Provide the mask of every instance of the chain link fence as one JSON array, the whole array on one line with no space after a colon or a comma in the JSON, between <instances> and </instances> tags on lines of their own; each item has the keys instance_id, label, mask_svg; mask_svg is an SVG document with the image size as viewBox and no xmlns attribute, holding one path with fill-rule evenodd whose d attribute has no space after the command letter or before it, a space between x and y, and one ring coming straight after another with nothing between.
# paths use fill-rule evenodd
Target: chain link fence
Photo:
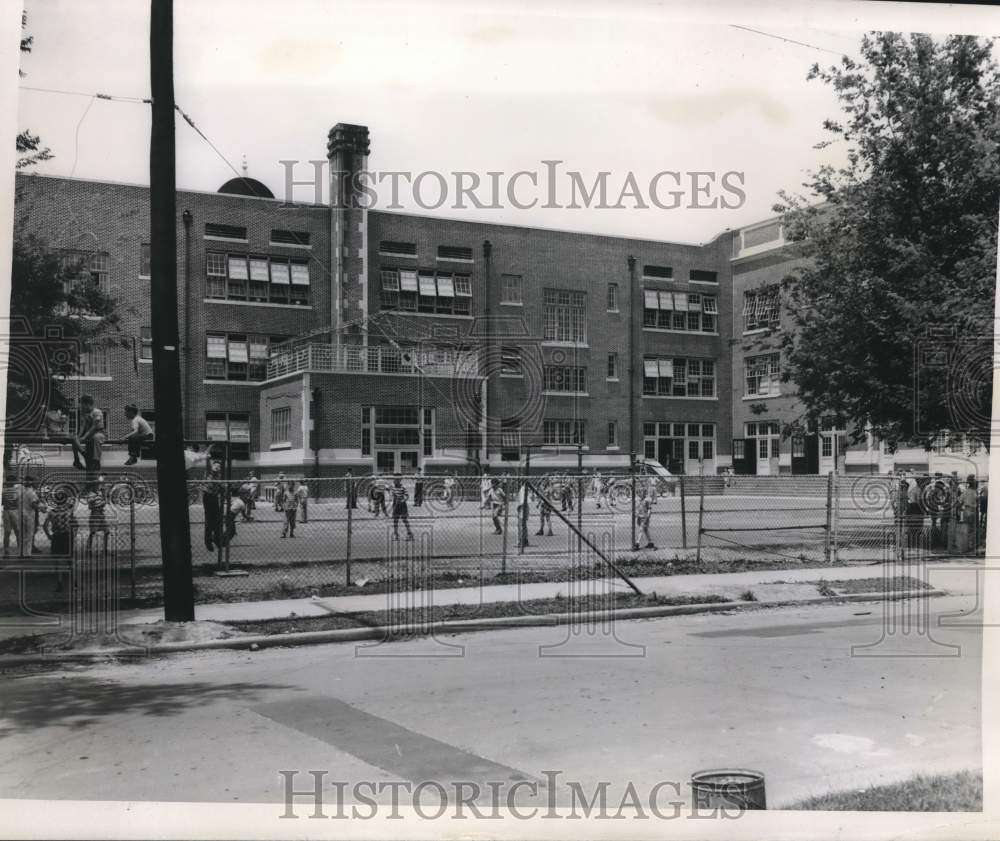
<instances>
[{"instance_id":1,"label":"chain link fence","mask_svg":"<svg viewBox=\"0 0 1000 841\"><path fill-rule=\"evenodd\" d=\"M911 546L939 555L972 556L985 546L986 484L949 477L845 476L639 476L627 472L607 474L486 475L329 478L205 479L189 482L188 497L196 598L200 602L237 601L367 592L398 586L402 571L420 569L420 587L605 577L627 587L629 576L776 566L876 563L899 558ZM104 474L98 483L83 482L79 476L50 472L37 479L37 510L4 506L4 570L9 573L2 601L56 599L76 547L107 546L121 597L133 603L157 604L162 598L160 531L178 525L160 522L155 481L126 471Z\"/></svg>"}]
</instances>

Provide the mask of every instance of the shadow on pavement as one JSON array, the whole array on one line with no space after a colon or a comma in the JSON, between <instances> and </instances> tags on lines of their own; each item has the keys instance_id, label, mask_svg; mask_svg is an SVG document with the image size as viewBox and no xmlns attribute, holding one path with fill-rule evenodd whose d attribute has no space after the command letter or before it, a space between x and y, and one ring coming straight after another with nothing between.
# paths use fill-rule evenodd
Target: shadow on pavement
<instances>
[{"instance_id":1,"label":"shadow on pavement","mask_svg":"<svg viewBox=\"0 0 1000 841\"><path fill-rule=\"evenodd\" d=\"M102 680L71 673L59 678L47 679L5 680L0 703L0 739L26 729L59 726L76 730L95 724L101 718L124 713L163 716L176 715L191 707L219 701L231 700L242 705L258 702L262 694L271 690L286 690L294 688L281 684L246 682L219 684L204 682L125 684L110 680Z\"/></svg>"}]
</instances>

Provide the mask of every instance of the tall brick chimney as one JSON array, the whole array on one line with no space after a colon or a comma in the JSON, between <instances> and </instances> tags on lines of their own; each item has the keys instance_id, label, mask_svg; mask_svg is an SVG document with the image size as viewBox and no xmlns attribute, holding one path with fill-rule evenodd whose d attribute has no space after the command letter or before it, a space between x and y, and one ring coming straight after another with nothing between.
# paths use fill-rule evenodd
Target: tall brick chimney
<instances>
[{"instance_id":1,"label":"tall brick chimney","mask_svg":"<svg viewBox=\"0 0 1000 841\"><path fill-rule=\"evenodd\" d=\"M364 343L364 335L359 326L368 318L367 209L361 205L356 173L366 170L369 151L369 133L366 126L339 123L330 130L328 140L328 159L330 164L331 238L331 265L333 280L331 323L337 341Z\"/></svg>"}]
</instances>

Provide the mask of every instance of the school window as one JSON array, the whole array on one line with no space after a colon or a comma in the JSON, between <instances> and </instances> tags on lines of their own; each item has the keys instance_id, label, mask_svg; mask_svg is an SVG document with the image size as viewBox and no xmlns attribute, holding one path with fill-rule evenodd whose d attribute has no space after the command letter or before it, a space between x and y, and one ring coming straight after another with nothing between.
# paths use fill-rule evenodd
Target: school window
<instances>
[{"instance_id":1,"label":"school window","mask_svg":"<svg viewBox=\"0 0 1000 841\"><path fill-rule=\"evenodd\" d=\"M523 283L523 278L519 275L504 274L501 278L501 298L500 303L506 305L521 305L523 302L523 291L522 287Z\"/></svg>"},{"instance_id":2,"label":"school window","mask_svg":"<svg viewBox=\"0 0 1000 841\"><path fill-rule=\"evenodd\" d=\"M458 315L471 315L472 305L471 276L431 270L420 270L384 267L379 271L380 285L380 308L384 311L402 311Z\"/></svg>"},{"instance_id":3,"label":"school window","mask_svg":"<svg viewBox=\"0 0 1000 841\"><path fill-rule=\"evenodd\" d=\"M689 279L691 282L717 284L718 282L718 276L716 271L710 271L693 269L689 271Z\"/></svg>"},{"instance_id":4,"label":"school window","mask_svg":"<svg viewBox=\"0 0 1000 841\"><path fill-rule=\"evenodd\" d=\"M745 361L745 396L765 396L776 395L780 393L780 382L779 371L780 353L774 353L757 356L747 357Z\"/></svg>"},{"instance_id":5,"label":"school window","mask_svg":"<svg viewBox=\"0 0 1000 841\"><path fill-rule=\"evenodd\" d=\"M284 338L259 335L208 333L206 337L206 356L205 379L244 381L262 381L266 379L267 371L267 362L271 346L279 344Z\"/></svg>"},{"instance_id":6,"label":"school window","mask_svg":"<svg viewBox=\"0 0 1000 841\"><path fill-rule=\"evenodd\" d=\"M370 407L362 407L361 428L362 437L361 444L361 454L364 456L371 456L371 425L372 415Z\"/></svg>"},{"instance_id":7,"label":"school window","mask_svg":"<svg viewBox=\"0 0 1000 841\"><path fill-rule=\"evenodd\" d=\"M151 276L151 247L149 243L141 243L140 250L140 268L139 273L140 277L147 278Z\"/></svg>"},{"instance_id":8,"label":"school window","mask_svg":"<svg viewBox=\"0 0 1000 841\"><path fill-rule=\"evenodd\" d=\"M210 441L230 441L232 446L231 451L234 458L245 459L249 457L250 447L250 422L249 413L231 412L208 412L206 416L206 438Z\"/></svg>"},{"instance_id":9,"label":"school window","mask_svg":"<svg viewBox=\"0 0 1000 841\"><path fill-rule=\"evenodd\" d=\"M803 436L794 436L792 439L792 458L805 458L805 440Z\"/></svg>"},{"instance_id":10,"label":"school window","mask_svg":"<svg viewBox=\"0 0 1000 841\"><path fill-rule=\"evenodd\" d=\"M102 292L106 294L110 291L110 277L109 273L110 261L109 255L105 253L91 254L89 265L89 274L91 282L96 287Z\"/></svg>"},{"instance_id":11,"label":"school window","mask_svg":"<svg viewBox=\"0 0 1000 841\"><path fill-rule=\"evenodd\" d=\"M545 391L579 393L587 393L586 372L586 367L578 366L544 366L544 387Z\"/></svg>"},{"instance_id":12,"label":"school window","mask_svg":"<svg viewBox=\"0 0 1000 841\"><path fill-rule=\"evenodd\" d=\"M717 320L718 312L716 296L697 293L672 292L645 288L643 292L644 298L643 323L644 328L692 332L713 333L717 332Z\"/></svg>"},{"instance_id":13,"label":"school window","mask_svg":"<svg viewBox=\"0 0 1000 841\"><path fill-rule=\"evenodd\" d=\"M152 361L152 347L151 328L147 326L142 326L140 330L139 360Z\"/></svg>"},{"instance_id":14,"label":"school window","mask_svg":"<svg viewBox=\"0 0 1000 841\"><path fill-rule=\"evenodd\" d=\"M715 397L716 370L714 359L646 357L643 362L643 395L648 396L665 396L681 398Z\"/></svg>"},{"instance_id":15,"label":"school window","mask_svg":"<svg viewBox=\"0 0 1000 841\"><path fill-rule=\"evenodd\" d=\"M472 248L468 247L446 246L442 245L437 248L437 258L440 260L448 260L466 262L473 262L473 256Z\"/></svg>"},{"instance_id":16,"label":"school window","mask_svg":"<svg viewBox=\"0 0 1000 841\"><path fill-rule=\"evenodd\" d=\"M619 371L618 352L612 352L608 354L607 363L607 379L615 380L619 378Z\"/></svg>"},{"instance_id":17,"label":"school window","mask_svg":"<svg viewBox=\"0 0 1000 841\"><path fill-rule=\"evenodd\" d=\"M416 244L397 241L393 241L381 240L379 246L379 253L388 256L394 256L417 257L417 252Z\"/></svg>"},{"instance_id":18,"label":"school window","mask_svg":"<svg viewBox=\"0 0 1000 841\"><path fill-rule=\"evenodd\" d=\"M651 265L648 264L643 266L643 277L661 279L671 279L673 275L672 267L665 266Z\"/></svg>"},{"instance_id":19,"label":"school window","mask_svg":"<svg viewBox=\"0 0 1000 841\"><path fill-rule=\"evenodd\" d=\"M284 407L271 410L271 444L278 444L289 443L290 439L291 411L291 407Z\"/></svg>"},{"instance_id":20,"label":"school window","mask_svg":"<svg viewBox=\"0 0 1000 841\"><path fill-rule=\"evenodd\" d=\"M523 376L523 372L521 350L519 347L512 346L501 348L501 376Z\"/></svg>"},{"instance_id":21,"label":"school window","mask_svg":"<svg viewBox=\"0 0 1000 841\"><path fill-rule=\"evenodd\" d=\"M205 238L229 239L239 241L243 241L247 239L247 231L246 227L237 226L215 223L205 223L204 234Z\"/></svg>"},{"instance_id":22,"label":"school window","mask_svg":"<svg viewBox=\"0 0 1000 841\"><path fill-rule=\"evenodd\" d=\"M548 288L544 292L544 340L577 343L587 343L586 326L586 292Z\"/></svg>"},{"instance_id":23,"label":"school window","mask_svg":"<svg viewBox=\"0 0 1000 841\"><path fill-rule=\"evenodd\" d=\"M744 305L743 309L744 327L746 331L765 328L772 328L778 326L780 314L780 291L778 285L773 284L753 290L749 290L744 293Z\"/></svg>"},{"instance_id":24,"label":"school window","mask_svg":"<svg viewBox=\"0 0 1000 841\"><path fill-rule=\"evenodd\" d=\"M548 445L585 445L585 421L579 420L568 420L544 419L543 424L543 444Z\"/></svg>"},{"instance_id":25,"label":"school window","mask_svg":"<svg viewBox=\"0 0 1000 841\"><path fill-rule=\"evenodd\" d=\"M82 351L79 356L78 375L82 377L105 377L110 376L109 357L109 350L107 346L99 345L93 345Z\"/></svg>"},{"instance_id":26,"label":"school window","mask_svg":"<svg viewBox=\"0 0 1000 841\"><path fill-rule=\"evenodd\" d=\"M208 252L206 256L206 297L212 299L284 304L305 306L309 304L310 275L308 263L304 260L254 255Z\"/></svg>"},{"instance_id":27,"label":"school window","mask_svg":"<svg viewBox=\"0 0 1000 841\"><path fill-rule=\"evenodd\" d=\"M618 312L618 283L608 283L607 288L607 294L606 309L609 311Z\"/></svg>"},{"instance_id":28,"label":"school window","mask_svg":"<svg viewBox=\"0 0 1000 841\"><path fill-rule=\"evenodd\" d=\"M295 231L279 229L272 229L270 233L270 243L282 245L305 246L310 246L310 232Z\"/></svg>"},{"instance_id":29,"label":"school window","mask_svg":"<svg viewBox=\"0 0 1000 841\"><path fill-rule=\"evenodd\" d=\"M421 432L422 442L422 452L425 457L431 457L434 453L434 409L426 408L422 410L423 427Z\"/></svg>"},{"instance_id":30,"label":"school window","mask_svg":"<svg viewBox=\"0 0 1000 841\"><path fill-rule=\"evenodd\" d=\"M519 422L515 419L501 419L501 461L518 461L520 457L521 447L521 436Z\"/></svg>"},{"instance_id":31,"label":"school window","mask_svg":"<svg viewBox=\"0 0 1000 841\"><path fill-rule=\"evenodd\" d=\"M617 431L617 423L614 421L610 421L607 426L608 448L618 446Z\"/></svg>"}]
</instances>

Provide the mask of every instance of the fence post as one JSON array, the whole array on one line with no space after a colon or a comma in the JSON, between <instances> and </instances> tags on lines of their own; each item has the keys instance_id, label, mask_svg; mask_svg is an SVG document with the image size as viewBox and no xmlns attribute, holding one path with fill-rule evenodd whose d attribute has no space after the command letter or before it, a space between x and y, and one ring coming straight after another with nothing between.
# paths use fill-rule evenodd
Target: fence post
<instances>
[{"instance_id":1,"label":"fence post","mask_svg":"<svg viewBox=\"0 0 1000 841\"><path fill-rule=\"evenodd\" d=\"M136 526L135 513L135 487L130 478L129 483L131 487L130 500L130 583L131 598L134 603L136 596L136 539L135 530Z\"/></svg>"},{"instance_id":2,"label":"fence post","mask_svg":"<svg viewBox=\"0 0 1000 841\"><path fill-rule=\"evenodd\" d=\"M828 473L826 500L826 520L825 531L824 562L829 563L831 559L831 547L832 507L833 473L832 471Z\"/></svg>"},{"instance_id":3,"label":"fence post","mask_svg":"<svg viewBox=\"0 0 1000 841\"><path fill-rule=\"evenodd\" d=\"M636 507L637 503L636 496L637 492L636 473L636 456L633 451L630 455L631 518L631 543L633 551L638 551L639 547L637 542L636 533Z\"/></svg>"},{"instance_id":4,"label":"fence post","mask_svg":"<svg viewBox=\"0 0 1000 841\"><path fill-rule=\"evenodd\" d=\"M351 477L346 479L347 507L347 530L345 571L346 579L346 587L351 587L351 566L352 544L353 506L352 504L354 489L354 479Z\"/></svg>"},{"instance_id":5,"label":"fence post","mask_svg":"<svg viewBox=\"0 0 1000 841\"><path fill-rule=\"evenodd\" d=\"M701 558L703 524L704 504L704 494L705 488L704 477L699 477L699 508L698 525L697 546L696 563L700 564Z\"/></svg>"},{"instance_id":6,"label":"fence post","mask_svg":"<svg viewBox=\"0 0 1000 841\"><path fill-rule=\"evenodd\" d=\"M582 526L583 490L584 486L583 481L583 459L582 444L578 444L577 455L577 467L578 471L577 486L577 517L578 547L578 564L582 558Z\"/></svg>"},{"instance_id":7,"label":"fence post","mask_svg":"<svg viewBox=\"0 0 1000 841\"><path fill-rule=\"evenodd\" d=\"M519 530L518 553L520 555L524 553L524 549L528 546L528 521L529 517L528 490L527 484L530 479L530 447L526 452L524 475L524 508L520 511L519 522ZM518 490L518 499L520 499L521 487Z\"/></svg>"},{"instance_id":8,"label":"fence post","mask_svg":"<svg viewBox=\"0 0 1000 841\"><path fill-rule=\"evenodd\" d=\"M224 492L224 503L220 511L221 529L221 535L224 546L224 569L227 573L230 568L230 540L227 534L227 522L230 510L231 500L231 493L232 463L231 442L227 439L226 443L224 475L225 479Z\"/></svg>"},{"instance_id":9,"label":"fence post","mask_svg":"<svg viewBox=\"0 0 1000 841\"><path fill-rule=\"evenodd\" d=\"M503 481L504 507L504 522L502 540L501 574L505 576L507 569L507 545L508 539L509 505L510 501L509 490L509 477L505 476Z\"/></svg>"},{"instance_id":10,"label":"fence post","mask_svg":"<svg viewBox=\"0 0 1000 841\"><path fill-rule=\"evenodd\" d=\"M682 537L682 546L685 550L687 547L686 511L685 490L685 479L684 474L681 474L679 481L681 517Z\"/></svg>"}]
</instances>

